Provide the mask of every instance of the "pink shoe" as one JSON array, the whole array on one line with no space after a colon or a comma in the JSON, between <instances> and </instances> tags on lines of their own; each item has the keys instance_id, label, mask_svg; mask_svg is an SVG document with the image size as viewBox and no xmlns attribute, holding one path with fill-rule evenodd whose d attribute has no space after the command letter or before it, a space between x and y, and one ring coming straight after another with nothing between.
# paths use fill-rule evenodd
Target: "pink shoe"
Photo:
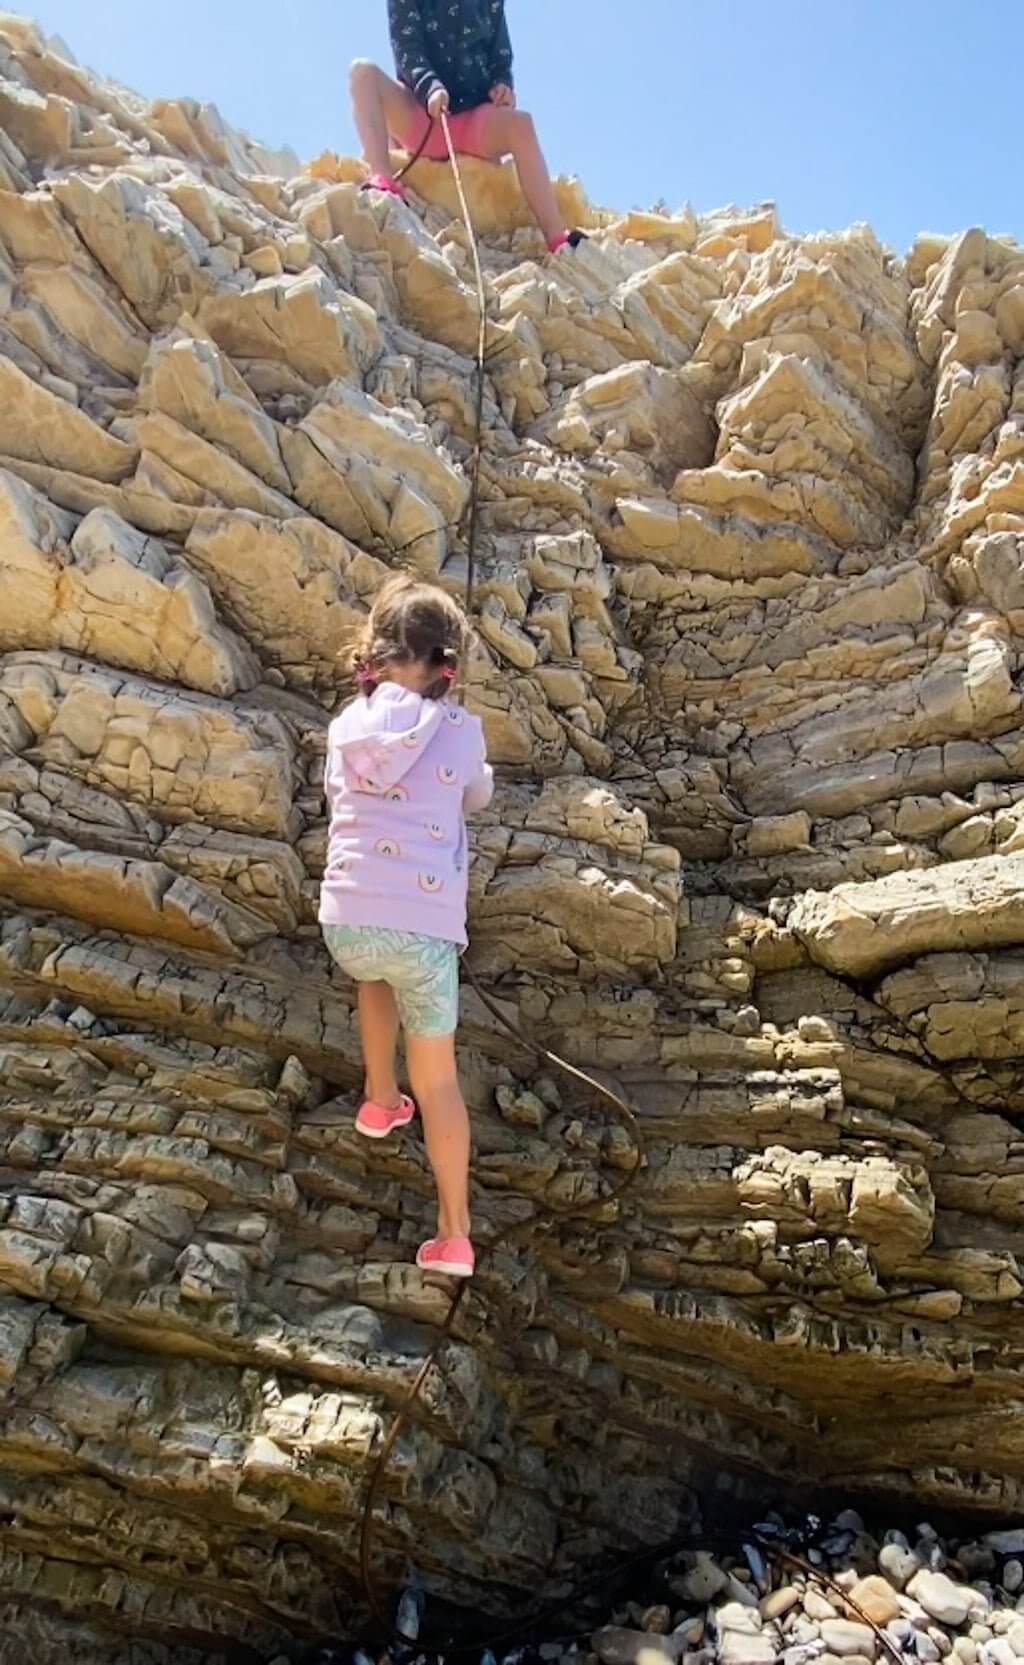
<instances>
[{"instance_id":1,"label":"pink shoe","mask_svg":"<svg viewBox=\"0 0 1024 1665\"><path fill-rule=\"evenodd\" d=\"M370 176L359 188L363 191L376 190L398 198L404 202L406 200L405 193L400 184L392 176L378 173Z\"/></svg>"},{"instance_id":2,"label":"pink shoe","mask_svg":"<svg viewBox=\"0 0 1024 1665\"><path fill-rule=\"evenodd\" d=\"M564 230L548 240L548 248L551 255L555 255L562 249L567 247L573 250L577 249L581 243L589 241L585 233L578 229Z\"/></svg>"},{"instance_id":3,"label":"pink shoe","mask_svg":"<svg viewBox=\"0 0 1024 1665\"><path fill-rule=\"evenodd\" d=\"M417 1253L416 1264L422 1270L459 1278L468 1278L472 1276L475 1268L475 1258L472 1245L468 1237L461 1236L445 1239L429 1240L422 1245Z\"/></svg>"},{"instance_id":4,"label":"pink shoe","mask_svg":"<svg viewBox=\"0 0 1024 1665\"><path fill-rule=\"evenodd\" d=\"M371 1139L384 1139L394 1131L407 1125L413 1118L416 1109L413 1100L402 1094L397 1107L388 1108L369 1100L363 1103L356 1117L355 1125L358 1132Z\"/></svg>"}]
</instances>

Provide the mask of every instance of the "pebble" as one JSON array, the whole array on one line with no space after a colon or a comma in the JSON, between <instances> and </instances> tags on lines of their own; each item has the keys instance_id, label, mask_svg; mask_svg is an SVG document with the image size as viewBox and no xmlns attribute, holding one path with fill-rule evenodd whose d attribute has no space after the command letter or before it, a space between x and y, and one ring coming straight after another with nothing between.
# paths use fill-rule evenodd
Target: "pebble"
<instances>
[{"instance_id":1,"label":"pebble","mask_svg":"<svg viewBox=\"0 0 1024 1665\"><path fill-rule=\"evenodd\" d=\"M903 1589L914 1575L921 1570L922 1564L919 1556L904 1543L892 1541L884 1543L877 1556L879 1570L899 1589Z\"/></svg>"},{"instance_id":2,"label":"pebble","mask_svg":"<svg viewBox=\"0 0 1024 1665\"><path fill-rule=\"evenodd\" d=\"M615 1626L608 1626L594 1634L592 1647L604 1665L676 1665L685 1649L685 1643L681 1638L656 1636L644 1631Z\"/></svg>"},{"instance_id":3,"label":"pebble","mask_svg":"<svg viewBox=\"0 0 1024 1665\"><path fill-rule=\"evenodd\" d=\"M890 1583L878 1574L872 1574L858 1580L848 1592L854 1617L858 1617L856 1609L881 1626L896 1618L900 1612L899 1600Z\"/></svg>"},{"instance_id":4,"label":"pebble","mask_svg":"<svg viewBox=\"0 0 1024 1665\"><path fill-rule=\"evenodd\" d=\"M876 1570L879 1546L876 1540L866 1533L860 1533L855 1539L848 1556L849 1566L862 1576L872 1573Z\"/></svg>"},{"instance_id":5,"label":"pebble","mask_svg":"<svg viewBox=\"0 0 1024 1665\"><path fill-rule=\"evenodd\" d=\"M406 1589L402 1594L398 1605L396 1625L399 1636L407 1642L414 1642L418 1639L424 1606L423 1593L415 1589Z\"/></svg>"},{"instance_id":6,"label":"pebble","mask_svg":"<svg viewBox=\"0 0 1024 1665\"><path fill-rule=\"evenodd\" d=\"M820 1621L838 1617L836 1609L817 1588L811 1585L805 1593L803 1602L804 1610L808 1617Z\"/></svg>"},{"instance_id":7,"label":"pebble","mask_svg":"<svg viewBox=\"0 0 1024 1665\"><path fill-rule=\"evenodd\" d=\"M723 1633L729 1631L744 1634L759 1634L762 1628L762 1619L759 1611L741 1602L733 1601L725 1604L717 1610L715 1615L719 1628Z\"/></svg>"},{"instance_id":8,"label":"pebble","mask_svg":"<svg viewBox=\"0 0 1024 1665\"><path fill-rule=\"evenodd\" d=\"M912 1626L926 1630L931 1617L919 1603L906 1594L899 1594L900 1611L903 1616L911 1621Z\"/></svg>"},{"instance_id":9,"label":"pebble","mask_svg":"<svg viewBox=\"0 0 1024 1665\"><path fill-rule=\"evenodd\" d=\"M791 1635L795 1643L806 1644L817 1641L820 1637L820 1626L815 1622L802 1614L793 1616Z\"/></svg>"},{"instance_id":10,"label":"pebble","mask_svg":"<svg viewBox=\"0 0 1024 1665\"><path fill-rule=\"evenodd\" d=\"M703 1640L705 1628L705 1621L703 1616L699 1616L687 1618L681 1616L672 1631L673 1637L680 1637L688 1647L696 1647Z\"/></svg>"},{"instance_id":11,"label":"pebble","mask_svg":"<svg viewBox=\"0 0 1024 1665\"><path fill-rule=\"evenodd\" d=\"M855 1540L855 1534L849 1531L834 1532L821 1542L821 1547L827 1555L834 1559L845 1556L851 1548Z\"/></svg>"},{"instance_id":12,"label":"pebble","mask_svg":"<svg viewBox=\"0 0 1024 1665\"><path fill-rule=\"evenodd\" d=\"M750 1544L744 1544L743 1551L749 1571L751 1579L761 1595L770 1590L770 1580L762 1553L756 1545Z\"/></svg>"},{"instance_id":13,"label":"pebble","mask_svg":"<svg viewBox=\"0 0 1024 1665\"><path fill-rule=\"evenodd\" d=\"M706 1551L696 1551L695 1564L681 1579L673 1581L673 1586L678 1585L679 1591L684 1597L703 1605L710 1601L725 1588L728 1582L728 1575Z\"/></svg>"},{"instance_id":14,"label":"pebble","mask_svg":"<svg viewBox=\"0 0 1024 1665\"><path fill-rule=\"evenodd\" d=\"M646 1632L664 1635L671 1630L671 1613L668 1605L658 1604L647 1608L640 1615L640 1628Z\"/></svg>"},{"instance_id":15,"label":"pebble","mask_svg":"<svg viewBox=\"0 0 1024 1665\"><path fill-rule=\"evenodd\" d=\"M944 1537L924 1521L910 1540L898 1530L873 1533L857 1512L849 1509L834 1519L775 1520L754 1532L796 1547L803 1559L828 1571L828 1582L793 1572L767 1547L761 1552L740 1536L732 1553L687 1552L675 1561L667 1583L679 1612L660 1600L661 1586L643 1588L593 1640L594 1654L567 1659L548 1652L549 1665L893 1665L893 1653L909 1665L1024 1665L1024 1527L962 1541Z\"/></svg>"},{"instance_id":16,"label":"pebble","mask_svg":"<svg viewBox=\"0 0 1024 1665\"><path fill-rule=\"evenodd\" d=\"M852 1620L837 1618L824 1621L821 1627L821 1635L828 1651L842 1658L853 1656L874 1660L877 1649L877 1639L869 1626Z\"/></svg>"},{"instance_id":17,"label":"pebble","mask_svg":"<svg viewBox=\"0 0 1024 1665\"><path fill-rule=\"evenodd\" d=\"M786 1585L772 1592L763 1598L760 1604L760 1611L763 1619L770 1620L781 1618L800 1602L801 1592L794 1585Z\"/></svg>"},{"instance_id":18,"label":"pebble","mask_svg":"<svg viewBox=\"0 0 1024 1665\"><path fill-rule=\"evenodd\" d=\"M721 1637L718 1653L720 1665L775 1665L776 1655L775 1644L769 1635L755 1634L729 1629Z\"/></svg>"},{"instance_id":19,"label":"pebble","mask_svg":"<svg viewBox=\"0 0 1024 1665\"><path fill-rule=\"evenodd\" d=\"M759 1607L760 1596L755 1586L742 1580L730 1573L723 1592L731 1602L756 1609Z\"/></svg>"},{"instance_id":20,"label":"pebble","mask_svg":"<svg viewBox=\"0 0 1024 1665\"><path fill-rule=\"evenodd\" d=\"M980 1574L992 1574L996 1564L996 1554L984 1544L973 1543L960 1545L957 1554L957 1562L967 1577L973 1578Z\"/></svg>"},{"instance_id":21,"label":"pebble","mask_svg":"<svg viewBox=\"0 0 1024 1665\"><path fill-rule=\"evenodd\" d=\"M981 1665L1015 1665L1016 1657L1007 1636L996 1637L982 1645L980 1652Z\"/></svg>"},{"instance_id":22,"label":"pebble","mask_svg":"<svg viewBox=\"0 0 1024 1665\"><path fill-rule=\"evenodd\" d=\"M781 1665L811 1665L811 1661L818 1659L824 1650L824 1645L818 1640L790 1647L784 1650L781 1656Z\"/></svg>"},{"instance_id":23,"label":"pebble","mask_svg":"<svg viewBox=\"0 0 1024 1665\"><path fill-rule=\"evenodd\" d=\"M956 1585L947 1574L924 1569L915 1574L907 1586L908 1594L922 1605L927 1613L941 1622L956 1626L962 1624L967 1617L969 1602L964 1587Z\"/></svg>"}]
</instances>

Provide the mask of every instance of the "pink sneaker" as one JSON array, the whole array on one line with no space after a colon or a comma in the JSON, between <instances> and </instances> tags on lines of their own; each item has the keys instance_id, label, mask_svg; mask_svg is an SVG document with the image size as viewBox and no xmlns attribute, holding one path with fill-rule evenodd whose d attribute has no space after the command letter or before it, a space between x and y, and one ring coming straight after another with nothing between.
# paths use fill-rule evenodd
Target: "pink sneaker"
<instances>
[{"instance_id":1,"label":"pink sneaker","mask_svg":"<svg viewBox=\"0 0 1024 1665\"><path fill-rule=\"evenodd\" d=\"M359 187L363 191L375 190L395 197L404 202L406 201L405 193L400 183L391 176L383 174L373 174Z\"/></svg>"},{"instance_id":2,"label":"pink sneaker","mask_svg":"<svg viewBox=\"0 0 1024 1665\"><path fill-rule=\"evenodd\" d=\"M402 1094L397 1107L388 1108L369 1100L363 1103L356 1117L355 1125L358 1132L371 1139L384 1139L394 1131L407 1125L413 1118L416 1109L413 1100Z\"/></svg>"},{"instance_id":3,"label":"pink sneaker","mask_svg":"<svg viewBox=\"0 0 1024 1665\"><path fill-rule=\"evenodd\" d=\"M468 1237L461 1236L445 1239L429 1240L422 1245L417 1253L416 1264L422 1270L459 1278L472 1277L475 1266L475 1258L472 1245Z\"/></svg>"}]
</instances>

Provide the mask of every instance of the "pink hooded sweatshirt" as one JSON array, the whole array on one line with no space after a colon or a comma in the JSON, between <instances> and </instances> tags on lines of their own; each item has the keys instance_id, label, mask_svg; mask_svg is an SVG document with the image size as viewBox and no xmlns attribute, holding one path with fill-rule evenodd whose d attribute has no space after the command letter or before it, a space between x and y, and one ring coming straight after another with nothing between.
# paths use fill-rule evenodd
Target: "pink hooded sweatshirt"
<instances>
[{"instance_id":1,"label":"pink hooded sweatshirt","mask_svg":"<svg viewBox=\"0 0 1024 1665\"><path fill-rule=\"evenodd\" d=\"M467 853L464 814L486 807L493 794L493 775L487 763L481 721L450 700L434 701L385 681L368 697L357 698L332 722L328 735L325 784L330 820L328 855L320 899L319 922L399 929L466 945Z\"/></svg>"}]
</instances>

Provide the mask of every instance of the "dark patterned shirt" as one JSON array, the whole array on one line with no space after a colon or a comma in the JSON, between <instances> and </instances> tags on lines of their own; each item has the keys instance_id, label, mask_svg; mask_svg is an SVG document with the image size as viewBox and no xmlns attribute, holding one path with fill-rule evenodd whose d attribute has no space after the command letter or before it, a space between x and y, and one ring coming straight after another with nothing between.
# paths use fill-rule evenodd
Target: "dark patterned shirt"
<instances>
[{"instance_id":1,"label":"dark patterned shirt","mask_svg":"<svg viewBox=\"0 0 1024 1665\"><path fill-rule=\"evenodd\" d=\"M447 89L453 114L487 102L491 88L500 83L512 87L512 51L505 15L504 0L389 0L389 24L398 77L425 107L431 94L440 87Z\"/></svg>"}]
</instances>

